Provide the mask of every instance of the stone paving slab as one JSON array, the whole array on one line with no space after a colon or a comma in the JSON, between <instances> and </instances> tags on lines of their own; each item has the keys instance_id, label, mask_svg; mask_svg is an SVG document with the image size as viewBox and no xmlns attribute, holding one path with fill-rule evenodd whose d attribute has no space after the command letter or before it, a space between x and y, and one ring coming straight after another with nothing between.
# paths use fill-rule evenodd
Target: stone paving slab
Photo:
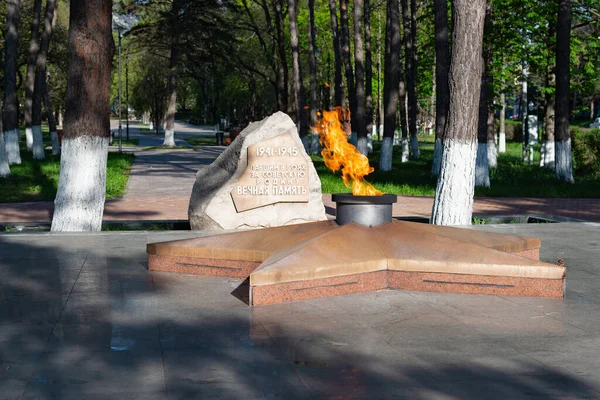
<instances>
[{"instance_id":1,"label":"stone paving slab","mask_svg":"<svg viewBox=\"0 0 600 400\"><path fill-rule=\"evenodd\" d=\"M600 272L599 223L564 223L560 224L494 225L471 227L499 233L542 238L541 259L550 263L563 259L567 268L566 299L548 299L395 291L385 291L251 308L236 295L243 280L148 272L146 268L146 243L195 237L206 232L146 232L79 234L0 234L0 399L305 399L523 399L600 399Z\"/></svg>"}]
</instances>

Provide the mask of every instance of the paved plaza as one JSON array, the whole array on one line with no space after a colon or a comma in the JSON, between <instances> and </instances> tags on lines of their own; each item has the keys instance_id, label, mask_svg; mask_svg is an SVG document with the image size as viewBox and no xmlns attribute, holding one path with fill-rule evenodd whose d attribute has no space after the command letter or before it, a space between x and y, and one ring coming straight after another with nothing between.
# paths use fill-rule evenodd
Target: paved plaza
<instances>
[{"instance_id":1,"label":"paved plaza","mask_svg":"<svg viewBox=\"0 0 600 400\"><path fill-rule=\"evenodd\" d=\"M245 303L247 287L242 280L147 272L146 243L196 236L198 232L155 232L80 234L0 234L0 399L476 399L575 399L600 398L600 223L565 223L561 224L493 225L475 227L495 232L535 236L543 239L541 259L550 263L562 259L567 267L566 299L550 299L386 291L252 308Z\"/></svg>"}]
</instances>

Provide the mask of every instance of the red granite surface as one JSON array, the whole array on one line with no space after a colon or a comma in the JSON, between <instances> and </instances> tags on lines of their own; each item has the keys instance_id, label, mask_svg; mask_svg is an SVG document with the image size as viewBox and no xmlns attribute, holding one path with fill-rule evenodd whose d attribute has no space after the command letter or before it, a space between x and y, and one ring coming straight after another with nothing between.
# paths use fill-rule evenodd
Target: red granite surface
<instances>
[{"instance_id":1,"label":"red granite surface","mask_svg":"<svg viewBox=\"0 0 600 400\"><path fill-rule=\"evenodd\" d=\"M258 262L227 260L173 256L148 254L148 266L150 271L170 272L187 274L216 276L242 278L246 278L261 264Z\"/></svg>"},{"instance_id":2,"label":"red granite surface","mask_svg":"<svg viewBox=\"0 0 600 400\"><path fill-rule=\"evenodd\" d=\"M564 298L565 279L547 279L469 275L441 273L431 273L396 271L387 271L387 281L389 289L399 289L417 291L462 293L467 294L479 294L509 296L528 296L552 298Z\"/></svg>"},{"instance_id":3,"label":"red granite surface","mask_svg":"<svg viewBox=\"0 0 600 400\"><path fill-rule=\"evenodd\" d=\"M255 306L265 305L302 300L335 296L381 290L387 288L386 279L386 271L373 272L328 278L292 282L270 285L266 285L250 287L250 305Z\"/></svg>"},{"instance_id":4,"label":"red granite surface","mask_svg":"<svg viewBox=\"0 0 600 400\"><path fill-rule=\"evenodd\" d=\"M518 252L510 253L512 254L526 258L539 261L540 259L540 249L538 248L534 248L536 249L531 249Z\"/></svg>"}]
</instances>

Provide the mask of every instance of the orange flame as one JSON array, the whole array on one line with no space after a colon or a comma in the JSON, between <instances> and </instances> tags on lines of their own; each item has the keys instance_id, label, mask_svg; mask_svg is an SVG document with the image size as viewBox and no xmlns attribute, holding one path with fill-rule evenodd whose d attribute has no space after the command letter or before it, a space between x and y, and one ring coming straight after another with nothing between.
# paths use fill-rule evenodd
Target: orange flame
<instances>
[{"instance_id":1,"label":"orange flame","mask_svg":"<svg viewBox=\"0 0 600 400\"><path fill-rule=\"evenodd\" d=\"M347 135L342 126L340 120L348 116L349 112L338 106L333 111L323 111L323 115L317 124L316 130L319 134L319 142L324 148L321 153L324 159L325 165L333 171L341 170L343 182L347 187L352 189L353 195L373 196L382 195L383 193L375 188L368 182L364 180L365 176L374 171L374 168L369 166L369 162L367 157L359 152L352 144L348 143Z\"/></svg>"}]
</instances>

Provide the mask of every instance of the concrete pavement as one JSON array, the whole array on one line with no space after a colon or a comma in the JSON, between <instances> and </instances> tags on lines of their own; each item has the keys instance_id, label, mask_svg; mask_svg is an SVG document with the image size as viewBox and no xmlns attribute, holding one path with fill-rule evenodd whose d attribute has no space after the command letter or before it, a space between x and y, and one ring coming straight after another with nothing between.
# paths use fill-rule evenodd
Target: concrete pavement
<instances>
[{"instance_id":1,"label":"concrete pavement","mask_svg":"<svg viewBox=\"0 0 600 400\"><path fill-rule=\"evenodd\" d=\"M600 276L598 239L600 224L555 224L480 226L475 228L543 238L542 259L551 263L563 258L568 270L566 299L548 299L387 291L251 308L239 299L245 288L242 280L147 272L145 243L194 236L199 232L0 235L0 399L445 399L600 399Z\"/></svg>"}]
</instances>

